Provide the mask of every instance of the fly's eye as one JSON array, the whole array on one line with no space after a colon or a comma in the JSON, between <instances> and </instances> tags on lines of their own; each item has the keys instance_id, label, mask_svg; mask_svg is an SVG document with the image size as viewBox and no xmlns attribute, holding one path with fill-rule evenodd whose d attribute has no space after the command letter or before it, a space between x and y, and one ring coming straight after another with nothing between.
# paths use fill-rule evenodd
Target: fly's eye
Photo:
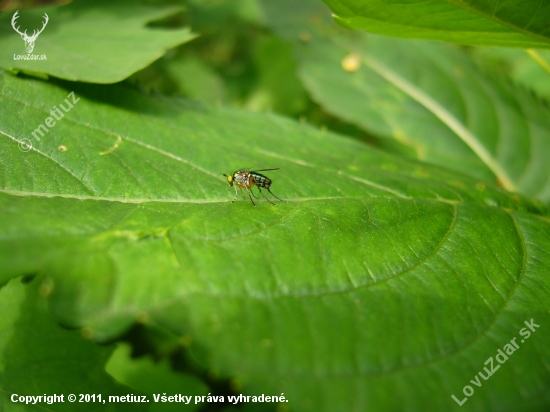
<instances>
[{"instance_id":1,"label":"fly's eye","mask_svg":"<svg viewBox=\"0 0 550 412\"><path fill-rule=\"evenodd\" d=\"M223 174L227 179L229 185L232 186L233 186L233 176L225 174Z\"/></svg>"}]
</instances>

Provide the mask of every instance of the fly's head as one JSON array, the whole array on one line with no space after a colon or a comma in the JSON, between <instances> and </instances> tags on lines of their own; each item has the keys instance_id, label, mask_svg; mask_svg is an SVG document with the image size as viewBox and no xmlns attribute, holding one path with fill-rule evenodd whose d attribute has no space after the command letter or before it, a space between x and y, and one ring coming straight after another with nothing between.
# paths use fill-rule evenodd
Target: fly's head
<instances>
[{"instance_id":1,"label":"fly's head","mask_svg":"<svg viewBox=\"0 0 550 412\"><path fill-rule=\"evenodd\" d=\"M234 180L234 176L232 175L223 174L227 179L229 185L232 186L233 186Z\"/></svg>"}]
</instances>

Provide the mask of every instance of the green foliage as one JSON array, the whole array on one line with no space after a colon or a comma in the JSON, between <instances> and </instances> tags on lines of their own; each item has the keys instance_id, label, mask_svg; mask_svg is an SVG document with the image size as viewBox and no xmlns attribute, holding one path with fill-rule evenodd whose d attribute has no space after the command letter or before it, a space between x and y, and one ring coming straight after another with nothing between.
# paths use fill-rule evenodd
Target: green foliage
<instances>
[{"instance_id":1,"label":"green foliage","mask_svg":"<svg viewBox=\"0 0 550 412\"><path fill-rule=\"evenodd\" d=\"M133 73L147 66L160 57L169 49L193 39L194 35L187 28L167 30L154 29L145 27L148 22L167 18L182 10L176 7L166 8L154 8L117 0L105 0L90 2L83 0L75 0L68 5L47 7L20 14L17 22L23 32L29 22L34 21L34 25L29 24L28 34L32 33L31 27L40 28L44 13L48 14L50 20L37 39L33 53L39 55L46 54L47 60L14 60L14 55L25 55L24 44L20 36L16 34L11 26L12 13L4 13L0 19L0 36L5 38L2 42L2 52L0 56L0 66L14 70L53 76L70 80L98 83L113 83L123 80Z\"/></svg>"},{"instance_id":2,"label":"green foliage","mask_svg":"<svg viewBox=\"0 0 550 412\"><path fill-rule=\"evenodd\" d=\"M241 411L547 411L550 405L550 252L549 108L526 87L541 95L550 82L540 75L535 83L517 74L521 59L514 54L351 32L335 24L326 6L318 0L191 0L185 6L131 5L114 1L87 6L83 1L49 8L50 24L36 43L49 57L14 76L11 47L24 48L20 38L9 25L13 11L0 17L0 64L11 72L0 73L0 286L0 410L57 410ZM331 7L347 24L364 23L364 10L379 18L376 31L403 37L399 24L410 11L422 11L422 34L448 33L437 39L473 43L546 47L546 34L537 19L545 14L545 5L537 13L508 2L492 14L473 1L396 4L342 1ZM11 394L95 393L108 395L146 395L149 403L27 405L10 402ZM270 189L285 202L268 203L254 187L256 207L229 187L223 175L243 167L280 169L264 173L274 181ZM163 403L153 398L160 395L225 396L225 403ZM228 395L279 395L283 392L287 402L229 404ZM474 383L498 350L508 350L508 359L490 378ZM519 333L531 319L539 327L527 338ZM453 19L461 14L470 20L468 28ZM70 43L80 50L83 59L73 59ZM95 36L113 37L99 48ZM545 53L529 51L544 66ZM45 9L20 12L40 17ZM54 60L55 44L66 50ZM468 385L475 392L467 398L462 389ZM416 28L404 36L420 37ZM520 350L510 350L514 338Z\"/></svg>"},{"instance_id":3,"label":"green foliage","mask_svg":"<svg viewBox=\"0 0 550 412\"><path fill-rule=\"evenodd\" d=\"M550 5L542 2L527 2L516 0L503 2L499 0L434 0L430 1L416 0L322 0L334 10L336 21L347 27L366 30L375 33L400 37L439 40L472 45L486 45L529 48L550 48L550 31L547 24L550 14Z\"/></svg>"},{"instance_id":4,"label":"green foliage","mask_svg":"<svg viewBox=\"0 0 550 412\"><path fill-rule=\"evenodd\" d=\"M14 411L43 410L45 405L57 411L75 411L75 405L68 402L67 396L71 393L114 395L126 395L127 389L116 383L104 370L104 364L112 352L112 348L98 346L89 341L85 341L78 332L63 330L53 322L46 306L46 301L43 296L51 286L34 281L27 286L15 278L0 290L0 360L0 402L4 410ZM43 403L27 405L23 403L11 403L10 398L12 393L20 395L43 395L64 394L64 402L49 404ZM126 411L135 410L142 411L146 409L138 404L111 404L107 402L100 408L109 411ZM91 403L87 409L97 408L99 403Z\"/></svg>"},{"instance_id":5,"label":"green foliage","mask_svg":"<svg viewBox=\"0 0 550 412\"><path fill-rule=\"evenodd\" d=\"M382 138L381 145L403 144L402 152L420 160L442 165L486 181L499 184L512 191L518 191L546 201L550 200L550 170L547 166L547 160L550 156L550 140L547 132L550 128L550 110L526 90L479 69L464 51L429 42L403 41L360 33L350 34L331 23L328 13L311 1L311 7L299 13L291 9L291 0L268 4L272 24L277 31L295 45L300 77L316 101L330 112ZM309 36L305 43L301 38L305 26Z\"/></svg>"}]
</instances>

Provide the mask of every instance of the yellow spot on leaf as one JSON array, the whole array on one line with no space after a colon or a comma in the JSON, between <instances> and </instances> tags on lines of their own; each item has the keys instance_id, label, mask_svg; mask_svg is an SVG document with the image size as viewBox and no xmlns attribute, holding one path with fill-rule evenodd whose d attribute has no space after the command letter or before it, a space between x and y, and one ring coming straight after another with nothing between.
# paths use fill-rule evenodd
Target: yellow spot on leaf
<instances>
[{"instance_id":1,"label":"yellow spot on leaf","mask_svg":"<svg viewBox=\"0 0 550 412\"><path fill-rule=\"evenodd\" d=\"M359 69L361 65L361 61L359 56L357 54L351 53L343 59L341 64L343 69L348 72L355 72Z\"/></svg>"}]
</instances>

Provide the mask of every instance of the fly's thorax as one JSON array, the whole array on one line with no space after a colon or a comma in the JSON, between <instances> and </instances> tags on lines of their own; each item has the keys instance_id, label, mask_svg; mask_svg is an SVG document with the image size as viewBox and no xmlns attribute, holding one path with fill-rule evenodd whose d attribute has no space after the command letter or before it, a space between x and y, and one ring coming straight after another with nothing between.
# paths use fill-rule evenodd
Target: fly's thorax
<instances>
[{"instance_id":1,"label":"fly's thorax","mask_svg":"<svg viewBox=\"0 0 550 412\"><path fill-rule=\"evenodd\" d=\"M251 174L246 170L239 170L235 172L234 171L233 178L234 182L239 186L244 187L251 187L253 183L251 178Z\"/></svg>"}]
</instances>

